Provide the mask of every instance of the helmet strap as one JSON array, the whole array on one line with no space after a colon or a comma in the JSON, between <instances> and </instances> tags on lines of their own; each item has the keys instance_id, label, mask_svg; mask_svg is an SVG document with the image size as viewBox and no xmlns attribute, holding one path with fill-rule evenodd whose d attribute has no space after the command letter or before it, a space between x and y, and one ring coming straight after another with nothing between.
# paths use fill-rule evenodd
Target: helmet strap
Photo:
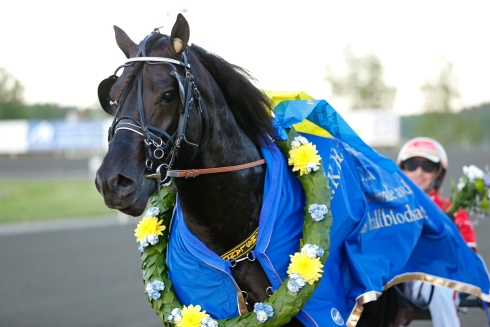
<instances>
[{"instance_id":1,"label":"helmet strap","mask_svg":"<svg viewBox=\"0 0 490 327\"><path fill-rule=\"evenodd\" d=\"M445 169L441 166L443 165L439 165L439 168L432 181L430 185L430 190L431 192L433 188L434 189L438 190L442 184L445 173Z\"/></svg>"}]
</instances>

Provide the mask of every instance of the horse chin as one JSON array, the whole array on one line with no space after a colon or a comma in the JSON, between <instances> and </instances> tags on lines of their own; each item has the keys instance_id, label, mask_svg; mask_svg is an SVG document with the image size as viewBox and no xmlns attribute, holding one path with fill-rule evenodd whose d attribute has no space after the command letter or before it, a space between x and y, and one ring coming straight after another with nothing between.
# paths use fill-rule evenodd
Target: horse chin
<instances>
[{"instance_id":1,"label":"horse chin","mask_svg":"<svg viewBox=\"0 0 490 327\"><path fill-rule=\"evenodd\" d=\"M119 211L125 214L130 215L136 217L142 215L146 208L150 196L157 190L155 181L143 178L139 188L135 193L133 198L133 202L127 207L123 209L119 209Z\"/></svg>"}]
</instances>

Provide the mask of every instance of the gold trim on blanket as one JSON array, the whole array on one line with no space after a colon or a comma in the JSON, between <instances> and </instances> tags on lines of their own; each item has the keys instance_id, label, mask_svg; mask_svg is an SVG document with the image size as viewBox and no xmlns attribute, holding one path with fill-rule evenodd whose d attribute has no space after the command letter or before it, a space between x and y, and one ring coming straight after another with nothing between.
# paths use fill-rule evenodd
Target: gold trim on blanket
<instances>
[{"instance_id":1,"label":"gold trim on blanket","mask_svg":"<svg viewBox=\"0 0 490 327\"><path fill-rule=\"evenodd\" d=\"M447 287L459 292L471 294L480 298L486 302L490 302L490 294L483 294L480 288L472 285L427 274L421 273L409 273L401 275L394 278L383 287L384 291L396 284L418 280L437 286ZM361 295L357 298L356 303L347 321L346 326L349 327L355 327L359 320L363 310L363 305L368 302L375 301L381 294L375 291L371 291Z\"/></svg>"}]
</instances>

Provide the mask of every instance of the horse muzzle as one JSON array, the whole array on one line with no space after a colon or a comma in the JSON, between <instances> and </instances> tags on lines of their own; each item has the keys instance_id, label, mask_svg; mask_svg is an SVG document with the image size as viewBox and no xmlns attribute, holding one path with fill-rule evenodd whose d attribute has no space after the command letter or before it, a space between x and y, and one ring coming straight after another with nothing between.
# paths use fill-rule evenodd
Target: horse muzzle
<instances>
[{"instance_id":1,"label":"horse muzzle","mask_svg":"<svg viewBox=\"0 0 490 327\"><path fill-rule=\"evenodd\" d=\"M95 182L97 190L103 197L106 206L112 209L116 209L126 214L133 216L138 216L143 213L149 196L155 191L155 183L144 178L139 182L132 178L119 173L115 173L107 175L101 167L97 172Z\"/></svg>"}]
</instances>

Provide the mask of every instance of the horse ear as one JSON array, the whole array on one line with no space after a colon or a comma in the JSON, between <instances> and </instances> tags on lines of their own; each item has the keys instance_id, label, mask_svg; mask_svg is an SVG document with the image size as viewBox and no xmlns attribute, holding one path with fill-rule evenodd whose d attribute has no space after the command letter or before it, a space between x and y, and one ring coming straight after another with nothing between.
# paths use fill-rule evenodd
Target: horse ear
<instances>
[{"instance_id":1,"label":"horse ear","mask_svg":"<svg viewBox=\"0 0 490 327\"><path fill-rule=\"evenodd\" d=\"M168 43L172 45L172 49L178 54L187 46L189 39L190 35L190 31L189 26L187 21L182 14L179 13L177 17L176 21L172 29L171 36L172 43Z\"/></svg>"},{"instance_id":2,"label":"horse ear","mask_svg":"<svg viewBox=\"0 0 490 327\"><path fill-rule=\"evenodd\" d=\"M134 52L137 48L137 46L122 29L114 25L115 35L116 41L119 47L122 51L125 54L126 58L130 58L132 52Z\"/></svg>"}]
</instances>

